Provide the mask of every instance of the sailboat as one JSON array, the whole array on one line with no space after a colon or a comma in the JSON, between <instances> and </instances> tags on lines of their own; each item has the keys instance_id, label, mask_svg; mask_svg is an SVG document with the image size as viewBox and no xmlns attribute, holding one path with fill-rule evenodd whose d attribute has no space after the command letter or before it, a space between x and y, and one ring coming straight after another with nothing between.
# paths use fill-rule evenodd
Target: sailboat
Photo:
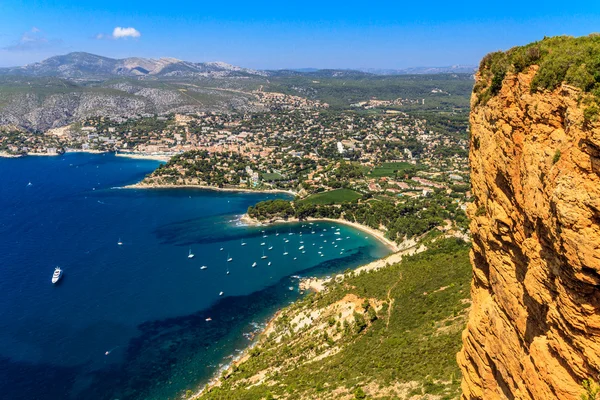
<instances>
[{"instance_id":1,"label":"sailboat","mask_svg":"<svg viewBox=\"0 0 600 400\"><path fill-rule=\"evenodd\" d=\"M276 236L279 236L279 234L276 229Z\"/></svg>"},{"instance_id":2,"label":"sailboat","mask_svg":"<svg viewBox=\"0 0 600 400\"><path fill-rule=\"evenodd\" d=\"M272 250L273 248L273 247L270 243L268 249L268 250Z\"/></svg>"},{"instance_id":3,"label":"sailboat","mask_svg":"<svg viewBox=\"0 0 600 400\"><path fill-rule=\"evenodd\" d=\"M246 246L246 244L243 240L242 238L241 242L241 246Z\"/></svg>"},{"instance_id":4,"label":"sailboat","mask_svg":"<svg viewBox=\"0 0 600 400\"><path fill-rule=\"evenodd\" d=\"M293 235L293 233L290 227L290 231L288 235Z\"/></svg>"},{"instance_id":5,"label":"sailboat","mask_svg":"<svg viewBox=\"0 0 600 400\"><path fill-rule=\"evenodd\" d=\"M284 245L284 251L283 255L286 256L284 255L288 255L288 253Z\"/></svg>"},{"instance_id":6,"label":"sailboat","mask_svg":"<svg viewBox=\"0 0 600 400\"><path fill-rule=\"evenodd\" d=\"M117 243L120 247L121 246L123 245L123 241L122 243L121 238L119 238Z\"/></svg>"},{"instance_id":7,"label":"sailboat","mask_svg":"<svg viewBox=\"0 0 600 400\"><path fill-rule=\"evenodd\" d=\"M231 262L233 260L232 256L231 258L228 252L227 262Z\"/></svg>"},{"instance_id":8,"label":"sailboat","mask_svg":"<svg viewBox=\"0 0 600 400\"><path fill-rule=\"evenodd\" d=\"M190 259L194 258L195 255L192 253L191 248L189 250L188 259Z\"/></svg>"},{"instance_id":9,"label":"sailboat","mask_svg":"<svg viewBox=\"0 0 600 400\"><path fill-rule=\"evenodd\" d=\"M263 254L261 258L262 259L266 259L267 257L264 252L264 251L263 249Z\"/></svg>"}]
</instances>

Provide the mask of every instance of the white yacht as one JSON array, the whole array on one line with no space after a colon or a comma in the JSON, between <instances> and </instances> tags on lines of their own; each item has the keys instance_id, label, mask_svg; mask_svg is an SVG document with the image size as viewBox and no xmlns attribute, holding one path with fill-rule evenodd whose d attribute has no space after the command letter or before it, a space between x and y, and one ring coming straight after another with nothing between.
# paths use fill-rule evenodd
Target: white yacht
<instances>
[{"instance_id":1,"label":"white yacht","mask_svg":"<svg viewBox=\"0 0 600 400\"><path fill-rule=\"evenodd\" d=\"M272 250L273 248L273 246L269 244L268 250Z\"/></svg>"},{"instance_id":2,"label":"white yacht","mask_svg":"<svg viewBox=\"0 0 600 400\"><path fill-rule=\"evenodd\" d=\"M188 259L191 259L195 257L193 256L195 256L192 252L190 247L188 255Z\"/></svg>"},{"instance_id":3,"label":"white yacht","mask_svg":"<svg viewBox=\"0 0 600 400\"><path fill-rule=\"evenodd\" d=\"M254 262L252 265L253 268L257 266L257 262Z\"/></svg>"},{"instance_id":4,"label":"white yacht","mask_svg":"<svg viewBox=\"0 0 600 400\"><path fill-rule=\"evenodd\" d=\"M286 256L284 255L288 255L288 253L284 245L284 251L283 255Z\"/></svg>"},{"instance_id":5,"label":"white yacht","mask_svg":"<svg viewBox=\"0 0 600 400\"><path fill-rule=\"evenodd\" d=\"M204 270L208 268L208 267L203 265L203 266L200 267L201 270Z\"/></svg>"},{"instance_id":6,"label":"white yacht","mask_svg":"<svg viewBox=\"0 0 600 400\"><path fill-rule=\"evenodd\" d=\"M243 240L241 242L241 246L246 246L246 244Z\"/></svg>"},{"instance_id":7,"label":"white yacht","mask_svg":"<svg viewBox=\"0 0 600 400\"><path fill-rule=\"evenodd\" d=\"M299 250L303 250L304 249L304 245L303 245L299 247Z\"/></svg>"},{"instance_id":8,"label":"white yacht","mask_svg":"<svg viewBox=\"0 0 600 400\"><path fill-rule=\"evenodd\" d=\"M267 265L270 266L271 265L271 261L269 261Z\"/></svg>"},{"instance_id":9,"label":"white yacht","mask_svg":"<svg viewBox=\"0 0 600 400\"><path fill-rule=\"evenodd\" d=\"M119 238L117 244L120 246L124 245L123 244L122 240L120 239L122 238Z\"/></svg>"},{"instance_id":10,"label":"white yacht","mask_svg":"<svg viewBox=\"0 0 600 400\"><path fill-rule=\"evenodd\" d=\"M263 249L263 254L261 258L262 259L267 259L267 257L264 252L264 251Z\"/></svg>"},{"instance_id":11,"label":"white yacht","mask_svg":"<svg viewBox=\"0 0 600 400\"><path fill-rule=\"evenodd\" d=\"M63 272L61 268L60 267L56 267L52 276L52 283L55 284L62 278Z\"/></svg>"},{"instance_id":12,"label":"white yacht","mask_svg":"<svg viewBox=\"0 0 600 400\"><path fill-rule=\"evenodd\" d=\"M233 261L233 259L228 253L227 262L229 262Z\"/></svg>"}]
</instances>

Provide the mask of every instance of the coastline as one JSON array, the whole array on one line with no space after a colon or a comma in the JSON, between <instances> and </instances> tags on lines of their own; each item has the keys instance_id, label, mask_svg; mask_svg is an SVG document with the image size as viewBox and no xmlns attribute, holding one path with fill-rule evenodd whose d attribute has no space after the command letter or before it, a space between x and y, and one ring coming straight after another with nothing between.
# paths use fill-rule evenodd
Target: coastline
<instances>
[{"instance_id":1,"label":"coastline","mask_svg":"<svg viewBox=\"0 0 600 400\"><path fill-rule=\"evenodd\" d=\"M121 153L109 151L92 150L88 150L67 148L63 153L34 153L16 154L12 154L5 152L0 152L0 158L20 158L29 156L40 157L53 157L60 156L65 154L74 153L101 154L107 154L114 153L118 157L124 157L134 159L143 159L161 161L168 162L173 155L164 155L145 153Z\"/></svg>"},{"instance_id":2,"label":"coastline","mask_svg":"<svg viewBox=\"0 0 600 400\"><path fill-rule=\"evenodd\" d=\"M257 220L251 217L246 212L240 219L240 221L248 225L265 226L275 224L306 222L314 222L323 221L337 223L349 226L367 233L379 240L394 253L407 249L403 246L401 246L386 237L385 236L384 232L369 227L356 222L353 222L342 219L322 218L308 218L301 221L296 218L290 218L286 220L280 219L263 222Z\"/></svg>"},{"instance_id":3,"label":"coastline","mask_svg":"<svg viewBox=\"0 0 600 400\"><path fill-rule=\"evenodd\" d=\"M239 188L220 188L211 186L203 185L183 185L179 184L175 185L149 184L143 184L140 182L138 183L129 185L122 187L125 189L145 189L143 190L152 189L197 189L224 192L256 193L283 193L291 195L295 197L297 193L290 190L276 189L266 189L262 190Z\"/></svg>"},{"instance_id":4,"label":"coastline","mask_svg":"<svg viewBox=\"0 0 600 400\"><path fill-rule=\"evenodd\" d=\"M413 255L425 251L427 248L423 245L418 246L418 241L414 240L408 240L398 245L383 237L383 233L357 223L326 218L313 218L305 220L310 222L321 221L340 223L350 226L368 233L380 240L391 248L389 242L393 243L393 252L382 258L360 266L352 270L352 273L359 273L363 272L374 271L402 261L402 258L406 255ZM267 321L264 327L256 335L253 341L236 357L228 364L224 366L214 374L212 378L201 388L188 398L193 399L197 399L204 394L214 388L221 386L223 379L227 379L231 369L246 361L250 356L250 351L259 343L262 338L270 332L285 307L282 307L277 310ZM343 281L345 274L341 273L328 278L307 277L301 279L298 286L300 291L308 291L321 292L327 290L326 284L334 280L338 282ZM249 225L264 226L280 223L289 223L300 222L296 219L270 221L266 223L262 223L245 214L241 217L241 221Z\"/></svg>"}]
</instances>

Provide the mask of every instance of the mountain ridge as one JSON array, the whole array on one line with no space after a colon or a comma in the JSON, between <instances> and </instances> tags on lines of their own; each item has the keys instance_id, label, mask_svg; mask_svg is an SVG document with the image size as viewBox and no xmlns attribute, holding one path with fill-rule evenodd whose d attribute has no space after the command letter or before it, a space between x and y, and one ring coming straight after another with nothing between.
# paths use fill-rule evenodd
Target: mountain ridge
<instances>
[{"instance_id":1,"label":"mountain ridge","mask_svg":"<svg viewBox=\"0 0 600 400\"><path fill-rule=\"evenodd\" d=\"M107 57L86 52L72 52L62 55L56 55L35 63L20 66L0 68L0 75L40 76L53 76L71 79L91 77L124 76L135 77L146 76L169 77L220 76L271 76L294 75L325 75L333 77L338 77L363 75L393 75L424 74L465 73L474 73L476 67L459 65L440 67L414 67L401 69L369 68L291 68L258 70L233 65L222 61L196 62L187 61L171 57L152 58L138 57L115 58Z\"/></svg>"}]
</instances>

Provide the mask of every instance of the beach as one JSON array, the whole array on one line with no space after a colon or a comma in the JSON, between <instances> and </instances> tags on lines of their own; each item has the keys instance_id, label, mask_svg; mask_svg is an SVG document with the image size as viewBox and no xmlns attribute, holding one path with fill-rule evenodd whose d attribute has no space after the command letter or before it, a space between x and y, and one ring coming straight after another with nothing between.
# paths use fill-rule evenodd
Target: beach
<instances>
[{"instance_id":1,"label":"beach","mask_svg":"<svg viewBox=\"0 0 600 400\"><path fill-rule=\"evenodd\" d=\"M236 188L235 187L229 188L221 188L204 185L174 185L152 184L144 184L143 181L135 184L125 186L122 188L133 189L198 189L222 192L258 193L283 193L295 196L295 192L289 190L275 189L258 189Z\"/></svg>"}]
</instances>

